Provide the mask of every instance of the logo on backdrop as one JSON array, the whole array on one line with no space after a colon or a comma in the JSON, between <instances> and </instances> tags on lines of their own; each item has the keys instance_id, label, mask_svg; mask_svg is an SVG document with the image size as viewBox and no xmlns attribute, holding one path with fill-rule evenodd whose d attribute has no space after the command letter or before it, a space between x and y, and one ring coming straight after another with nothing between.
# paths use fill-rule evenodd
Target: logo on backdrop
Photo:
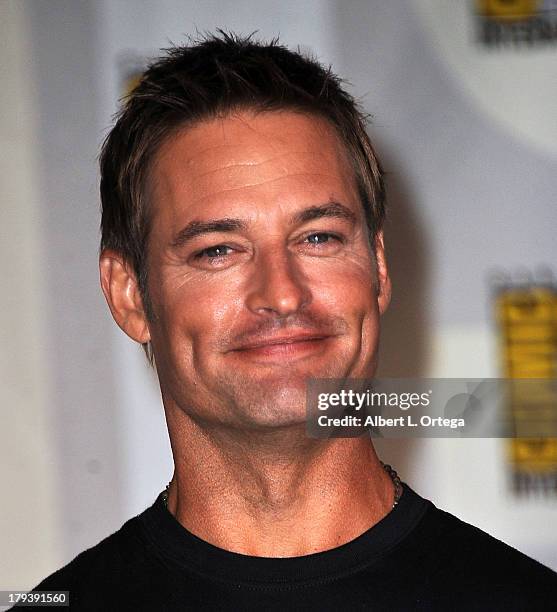
<instances>
[{"instance_id":1,"label":"logo on backdrop","mask_svg":"<svg viewBox=\"0 0 557 612\"><path fill-rule=\"evenodd\" d=\"M474 4L477 36L479 43L491 48L519 47L526 49L557 43L557 0L477 0Z\"/></svg>"},{"instance_id":2,"label":"logo on backdrop","mask_svg":"<svg viewBox=\"0 0 557 612\"><path fill-rule=\"evenodd\" d=\"M500 340L500 356L504 374L508 379L557 379L557 285L551 274L543 274L544 278L499 278L495 287L495 308ZM510 466L513 474L514 488L517 493L550 492L557 493L557 437L527 437L509 441L508 449ZM523 429L533 413L546 410L548 401L550 410L555 410L555 396L549 396L546 392L539 394L529 391L525 394L515 393L509 395L507 410L516 430Z\"/></svg>"}]
</instances>

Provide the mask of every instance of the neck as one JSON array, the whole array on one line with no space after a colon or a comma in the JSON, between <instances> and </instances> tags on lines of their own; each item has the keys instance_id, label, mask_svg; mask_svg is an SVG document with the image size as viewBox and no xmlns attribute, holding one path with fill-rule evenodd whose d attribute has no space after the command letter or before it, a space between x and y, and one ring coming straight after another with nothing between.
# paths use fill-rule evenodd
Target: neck
<instances>
[{"instance_id":1,"label":"neck","mask_svg":"<svg viewBox=\"0 0 557 612\"><path fill-rule=\"evenodd\" d=\"M182 413L173 416L167 415L175 463L175 472L168 492L168 509L185 528L202 539L223 549L247 555L267 557L288 557L305 555L334 548L352 540L381 520L393 508L394 486L381 464L368 437L325 440L308 439L302 427L262 433L201 428Z\"/></svg>"}]
</instances>

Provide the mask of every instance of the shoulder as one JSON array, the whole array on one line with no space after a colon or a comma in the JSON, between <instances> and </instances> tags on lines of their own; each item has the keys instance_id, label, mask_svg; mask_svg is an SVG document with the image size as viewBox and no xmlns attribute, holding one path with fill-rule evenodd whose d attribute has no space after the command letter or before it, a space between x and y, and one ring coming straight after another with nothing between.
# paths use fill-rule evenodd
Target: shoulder
<instances>
[{"instance_id":1,"label":"shoulder","mask_svg":"<svg viewBox=\"0 0 557 612\"><path fill-rule=\"evenodd\" d=\"M153 571L153 565L157 565L157 557L149 550L149 543L144 536L140 524L140 517L134 517L125 523L120 529L91 548L81 553L66 565L40 582L33 590L70 591L70 605L85 609L95 609L97 604L113 601L125 595L124 590L140 588L148 574Z\"/></svg>"},{"instance_id":2,"label":"shoulder","mask_svg":"<svg viewBox=\"0 0 557 612\"><path fill-rule=\"evenodd\" d=\"M491 601L496 602L507 601L512 605L510 609L517 609L516 604L530 605L530 609L537 609L533 604L557 599L557 574L545 566L478 528L463 521L453 515L433 507L425 515L422 527L428 541L428 547L434 562L434 568L428 580L433 591L443 593L452 598L461 596L463 601Z\"/></svg>"},{"instance_id":3,"label":"shoulder","mask_svg":"<svg viewBox=\"0 0 557 612\"><path fill-rule=\"evenodd\" d=\"M432 518L439 526L439 536L443 536L440 546L441 557L446 561L450 559L452 564L458 564L463 573L468 569L473 576L479 569L488 571L492 577L507 577L514 572L519 572L544 576L553 580L557 579L557 574L543 565L495 537L447 512L435 508Z\"/></svg>"}]
</instances>

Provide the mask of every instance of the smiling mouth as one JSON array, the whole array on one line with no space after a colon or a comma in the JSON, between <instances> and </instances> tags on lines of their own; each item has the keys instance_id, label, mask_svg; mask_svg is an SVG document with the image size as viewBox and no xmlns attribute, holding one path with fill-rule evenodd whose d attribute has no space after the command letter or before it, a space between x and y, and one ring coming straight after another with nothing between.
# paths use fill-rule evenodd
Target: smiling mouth
<instances>
[{"instance_id":1,"label":"smiling mouth","mask_svg":"<svg viewBox=\"0 0 557 612\"><path fill-rule=\"evenodd\" d=\"M268 357L301 357L323 349L324 342L333 337L329 335L315 334L301 334L289 336L266 338L243 344L230 352L232 352L242 356L263 358Z\"/></svg>"}]
</instances>

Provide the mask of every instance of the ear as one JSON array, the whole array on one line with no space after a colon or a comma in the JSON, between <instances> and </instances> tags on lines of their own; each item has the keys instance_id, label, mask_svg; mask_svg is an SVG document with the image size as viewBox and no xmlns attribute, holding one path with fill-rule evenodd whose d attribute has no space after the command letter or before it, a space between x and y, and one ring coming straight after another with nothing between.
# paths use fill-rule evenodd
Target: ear
<instances>
[{"instance_id":1,"label":"ear","mask_svg":"<svg viewBox=\"0 0 557 612\"><path fill-rule=\"evenodd\" d=\"M381 315L387 310L391 299L391 281L388 272L385 253L383 233L382 231L376 235L375 242L375 251L377 274L377 296L379 311Z\"/></svg>"},{"instance_id":2,"label":"ear","mask_svg":"<svg viewBox=\"0 0 557 612\"><path fill-rule=\"evenodd\" d=\"M130 337L138 343L144 344L150 341L150 334L139 289L139 285L132 267L119 252L105 248L101 253L99 263L101 287L113 317L120 328Z\"/></svg>"}]
</instances>

